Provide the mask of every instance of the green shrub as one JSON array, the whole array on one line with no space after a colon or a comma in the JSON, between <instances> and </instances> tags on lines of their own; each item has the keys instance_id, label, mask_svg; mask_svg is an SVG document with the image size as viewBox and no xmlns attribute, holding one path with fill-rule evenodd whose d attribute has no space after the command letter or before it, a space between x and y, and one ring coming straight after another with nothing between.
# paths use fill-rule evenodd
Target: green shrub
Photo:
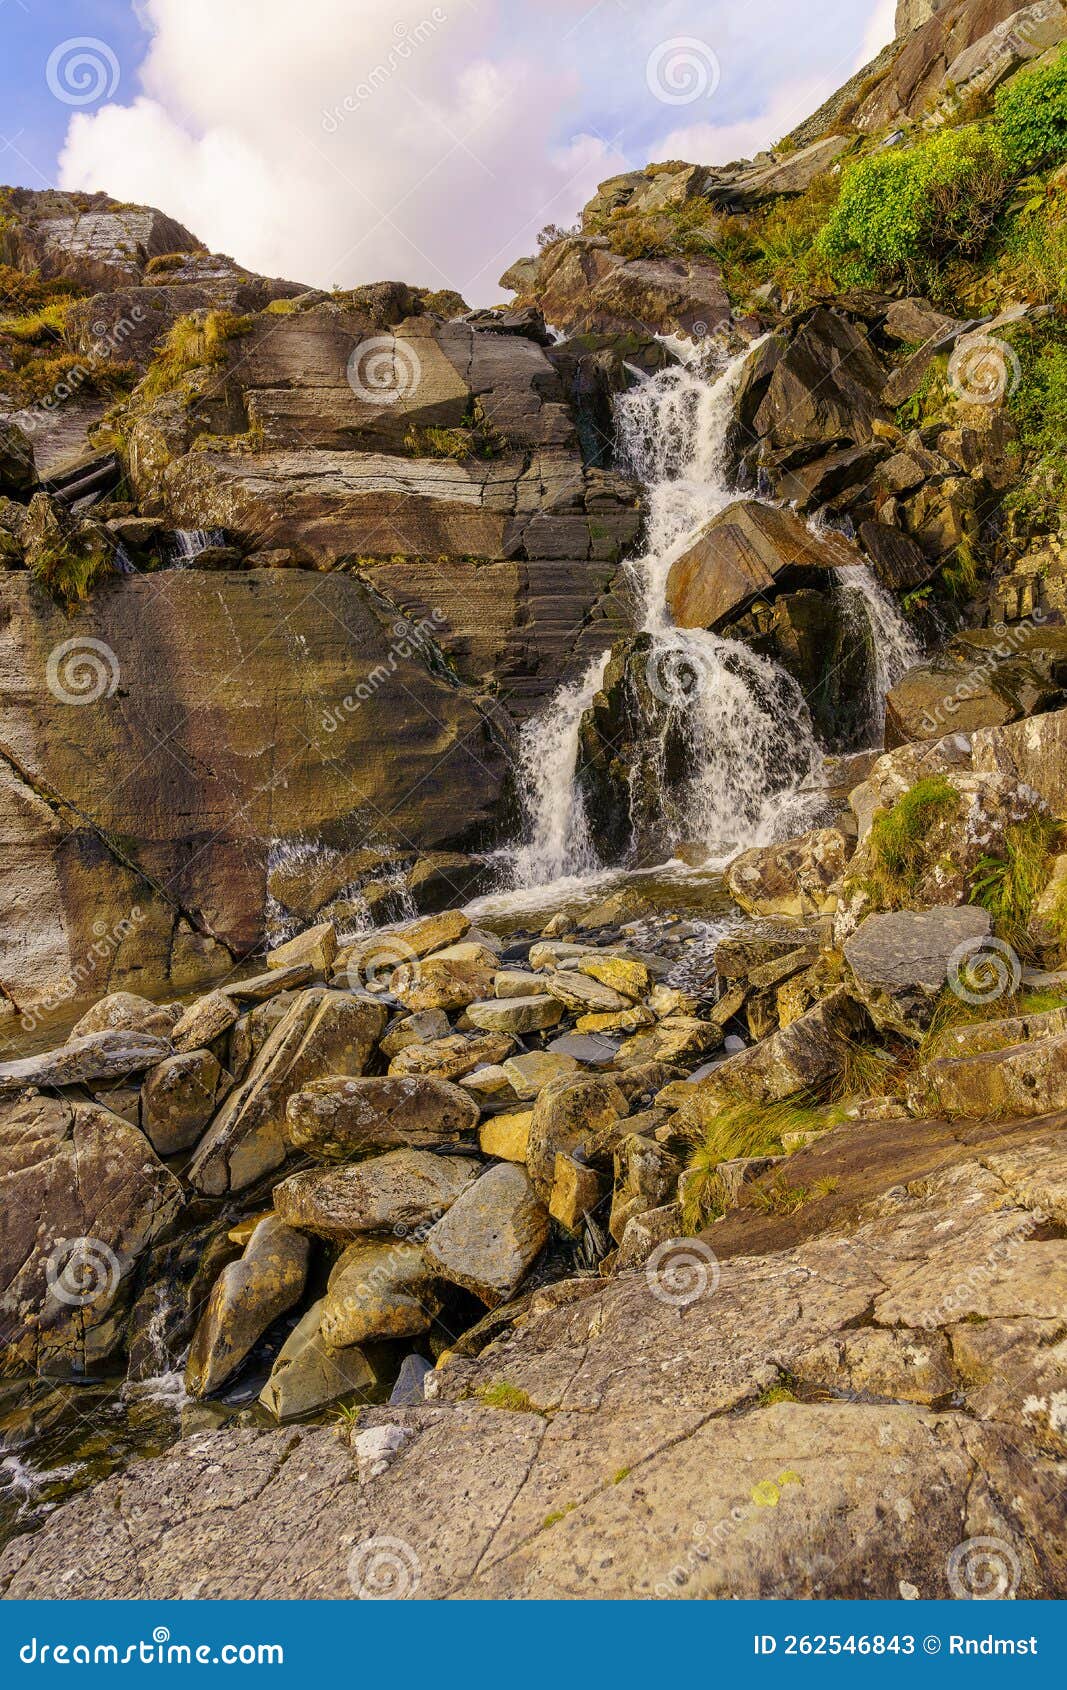
<instances>
[{"instance_id":1,"label":"green shrub","mask_svg":"<svg viewBox=\"0 0 1067 1690\"><path fill-rule=\"evenodd\" d=\"M1048 883L1049 860L1059 841L1060 824L1050 816L1038 814L1008 828L1005 834L1005 853L1003 857L982 856L972 881L971 901L989 911L999 935L1025 950L1025 932L1036 902Z\"/></svg>"},{"instance_id":2,"label":"green shrub","mask_svg":"<svg viewBox=\"0 0 1067 1690\"><path fill-rule=\"evenodd\" d=\"M996 120L1006 159L1014 171L1051 166L1067 159L1067 48L1062 50L1051 64L1036 66L1017 75L1000 90L995 101Z\"/></svg>"},{"instance_id":3,"label":"green shrub","mask_svg":"<svg viewBox=\"0 0 1067 1690\"><path fill-rule=\"evenodd\" d=\"M1056 322L1036 334L1015 339L1015 348L1020 357L1022 377L1008 403L1025 455L1025 479L1008 495L1007 507L1035 525L1058 526L1067 491L1067 331Z\"/></svg>"},{"instance_id":4,"label":"green shrub","mask_svg":"<svg viewBox=\"0 0 1067 1690\"><path fill-rule=\"evenodd\" d=\"M840 282L871 285L901 277L910 285L922 283L947 257L980 253L1004 203L1010 178L995 129L975 125L941 132L911 148L882 150L858 162L845 174L838 202L818 238L817 247Z\"/></svg>"}]
</instances>

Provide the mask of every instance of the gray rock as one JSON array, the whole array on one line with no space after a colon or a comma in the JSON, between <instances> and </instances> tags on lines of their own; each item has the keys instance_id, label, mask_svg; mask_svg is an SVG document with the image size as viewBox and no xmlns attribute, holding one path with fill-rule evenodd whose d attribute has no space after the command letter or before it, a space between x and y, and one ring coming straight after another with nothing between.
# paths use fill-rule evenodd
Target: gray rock
<instances>
[{"instance_id":1,"label":"gray rock","mask_svg":"<svg viewBox=\"0 0 1067 1690\"><path fill-rule=\"evenodd\" d=\"M405 1357L389 1398L389 1406L417 1406L424 1402L424 1382L427 1376L434 1371L431 1363L419 1354L413 1353Z\"/></svg>"},{"instance_id":2,"label":"gray rock","mask_svg":"<svg viewBox=\"0 0 1067 1690\"><path fill-rule=\"evenodd\" d=\"M425 1243L426 1260L432 1272L474 1293L491 1308L511 1298L547 1240L548 1212L523 1169L515 1163L496 1164L469 1188L427 1235Z\"/></svg>"},{"instance_id":3,"label":"gray rock","mask_svg":"<svg viewBox=\"0 0 1067 1690\"><path fill-rule=\"evenodd\" d=\"M941 907L919 912L909 911L869 915L844 945L845 956L852 973L855 989L878 1026L898 1031L912 1038L919 1037L928 1025L939 998L949 984L950 960L965 946L972 952L981 951L992 930L988 912L973 905Z\"/></svg>"}]
</instances>

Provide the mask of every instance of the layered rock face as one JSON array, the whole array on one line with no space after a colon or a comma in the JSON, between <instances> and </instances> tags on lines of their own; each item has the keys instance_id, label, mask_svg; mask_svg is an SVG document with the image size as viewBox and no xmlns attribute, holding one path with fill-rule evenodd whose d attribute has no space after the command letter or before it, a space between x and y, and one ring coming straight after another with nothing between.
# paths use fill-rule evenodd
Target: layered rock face
<instances>
[{"instance_id":1,"label":"layered rock face","mask_svg":"<svg viewBox=\"0 0 1067 1690\"><path fill-rule=\"evenodd\" d=\"M433 314L414 290L389 284L334 299L250 275L153 210L126 211L104 197L12 194L5 257L79 295L67 303L66 336L91 385L148 372L109 438L86 439L105 403L77 398L20 411L5 432L5 490L29 498L38 472L61 466L74 495L117 471L103 445L115 441L137 504L97 503L90 521L42 498L6 507L0 595L9 636L0 747L10 904L25 914L0 953L0 987L24 1015L113 986L183 991L263 942L279 856L319 862L319 891L287 871L281 917L306 919L344 892L361 920L369 881L428 907L473 875L463 855L492 844L504 823L513 728L625 624L625 597L612 589L640 522L636 493L620 476L585 463L576 412L548 355L539 317L446 319L463 301L444 299ZM41 583L72 558L100 582L83 605L79 587L62 615ZM402 878L426 858L408 893Z\"/></svg>"}]
</instances>

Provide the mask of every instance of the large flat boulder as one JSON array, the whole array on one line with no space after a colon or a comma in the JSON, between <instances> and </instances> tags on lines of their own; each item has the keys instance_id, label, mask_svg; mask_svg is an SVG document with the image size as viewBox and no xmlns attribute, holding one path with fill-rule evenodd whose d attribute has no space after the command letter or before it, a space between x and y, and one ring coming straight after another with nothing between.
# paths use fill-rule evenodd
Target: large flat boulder
<instances>
[{"instance_id":1,"label":"large flat boulder","mask_svg":"<svg viewBox=\"0 0 1067 1690\"><path fill-rule=\"evenodd\" d=\"M382 1077L347 1078L336 1075L325 1077L295 1093L290 1099L287 1112L289 1137L295 1146L318 1158L340 1160L372 1150L388 1150L405 1145L420 1149L451 1145L477 1125L479 1110L472 1098L450 1081L430 1074L392 1074Z\"/></svg>"},{"instance_id":2,"label":"large flat boulder","mask_svg":"<svg viewBox=\"0 0 1067 1690\"><path fill-rule=\"evenodd\" d=\"M362 1233L397 1229L415 1230L445 1213L482 1171L472 1158L435 1155L426 1150L400 1149L359 1164L309 1170L294 1174L274 1189L275 1212L290 1226L333 1241L348 1242Z\"/></svg>"},{"instance_id":3,"label":"large flat boulder","mask_svg":"<svg viewBox=\"0 0 1067 1690\"><path fill-rule=\"evenodd\" d=\"M696 541L672 565L667 584L667 604L676 626L719 630L755 598L792 583L824 583L829 569L862 563L861 557L849 543L837 535L816 536L796 514L752 500L739 500L711 520Z\"/></svg>"},{"instance_id":4,"label":"large flat boulder","mask_svg":"<svg viewBox=\"0 0 1067 1690\"><path fill-rule=\"evenodd\" d=\"M989 943L992 923L986 910L970 905L868 915L844 944L844 953L852 975L853 987L878 1026L916 1038L925 1030L943 993L949 988L953 958L967 963Z\"/></svg>"}]
</instances>

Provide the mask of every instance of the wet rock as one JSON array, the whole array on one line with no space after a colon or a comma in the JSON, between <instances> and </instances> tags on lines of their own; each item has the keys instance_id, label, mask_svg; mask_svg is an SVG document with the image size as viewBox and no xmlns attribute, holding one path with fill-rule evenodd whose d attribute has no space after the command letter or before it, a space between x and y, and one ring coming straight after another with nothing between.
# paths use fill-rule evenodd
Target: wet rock
<instances>
[{"instance_id":1,"label":"wet rock","mask_svg":"<svg viewBox=\"0 0 1067 1690\"><path fill-rule=\"evenodd\" d=\"M548 1238L548 1214L525 1171L514 1163L500 1163L488 1170L426 1235L426 1259L432 1271L474 1293L492 1309L511 1298Z\"/></svg>"},{"instance_id":2,"label":"wet rock","mask_svg":"<svg viewBox=\"0 0 1067 1690\"><path fill-rule=\"evenodd\" d=\"M672 565L666 588L668 609L677 627L720 630L757 596L772 594L780 587L825 583L828 570L855 565L862 561L855 549L839 536L827 534L816 537L796 514L751 500L741 500L714 517L695 542Z\"/></svg>"},{"instance_id":3,"label":"wet rock","mask_svg":"<svg viewBox=\"0 0 1067 1690\"><path fill-rule=\"evenodd\" d=\"M482 1153L491 1158L524 1164L527 1160L532 1110L507 1112L491 1116L482 1123L479 1129L479 1142Z\"/></svg>"},{"instance_id":4,"label":"wet rock","mask_svg":"<svg viewBox=\"0 0 1067 1690\"><path fill-rule=\"evenodd\" d=\"M351 1394L364 1396L377 1386L377 1376L363 1351L355 1345L332 1350L327 1348L321 1335L321 1322L324 1300L319 1300L305 1313L280 1350L259 1401L281 1423L300 1418Z\"/></svg>"},{"instance_id":5,"label":"wet rock","mask_svg":"<svg viewBox=\"0 0 1067 1690\"><path fill-rule=\"evenodd\" d=\"M412 1337L429 1330L438 1306L430 1284L431 1273L421 1244L395 1240L356 1242L346 1248L331 1271L322 1311L321 1333L328 1350L338 1350L374 1339Z\"/></svg>"},{"instance_id":6,"label":"wet rock","mask_svg":"<svg viewBox=\"0 0 1067 1690\"><path fill-rule=\"evenodd\" d=\"M170 1156L194 1145L212 1119L223 1078L223 1070L212 1052L206 1049L187 1052L166 1059L147 1072L141 1092L141 1128L159 1155Z\"/></svg>"},{"instance_id":7,"label":"wet rock","mask_svg":"<svg viewBox=\"0 0 1067 1690\"><path fill-rule=\"evenodd\" d=\"M823 828L781 845L755 848L741 854L728 868L726 879L731 896L748 914L797 919L830 913L838 906L834 884L846 870L854 845L837 828Z\"/></svg>"},{"instance_id":8,"label":"wet rock","mask_svg":"<svg viewBox=\"0 0 1067 1690\"><path fill-rule=\"evenodd\" d=\"M891 592L905 592L926 582L930 573L930 564L924 552L917 542L898 528L879 521L869 521L861 524L858 533L859 543L869 559L880 584Z\"/></svg>"},{"instance_id":9,"label":"wet rock","mask_svg":"<svg viewBox=\"0 0 1067 1690\"><path fill-rule=\"evenodd\" d=\"M961 952L967 956L982 950L990 936L991 924L988 913L974 905L869 915L845 943L844 952L855 990L877 1025L918 1039L928 1026L939 999L948 986L951 960Z\"/></svg>"},{"instance_id":10,"label":"wet rock","mask_svg":"<svg viewBox=\"0 0 1067 1690\"><path fill-rule=\"evenodd\" d=\"M830 443L864 444L874 437L874 423L891 421L880 397L887 375L867 336L843 315L819 307L777 359L765 395L754 419L755 430L774 448L803 448Z\"/></svg>"},{"instance_id":11,"label":"wet rock","mask_svg":"<svg viewBox=\"0 0 1067 1690\"><path fill-rule=\"evenodd\" d=\"M347 1079L336 1076L326 1077L292 1095L288 1108L288 1132L293 1145L318 1157L342 1159L370 1150L408 1146L418 1148L451 1144L478 1124L478 1105L459 1087L431 1075L410 1074Z\"/></svg>"},{"instance_id":12,"label":"wet rock","mask_svg":"<svg viewBox=\"0 0 1067 1690\"><path fill-rule=\"evenodd\" d=\"M193 1338L185 1375L187 1391L197 1398L212 1394L230 1378L268 1327L300 1299L306 1282L309 1246L307 1239L272 1216L259 1221L240 1259L225 1267L217 1280Z\"/></svg>"},{"instance_id":13,"label":"wet rock","mask_svg":"<svg viewBox=\"0 0 1067 1690\"><path fill-rule=\"evenodd\" d=\"M396 1230L398 1235L421 1227L447 1210L480 1173L479 1164L471 1158L439 1156L423 1150L401 1149L356 1165L308 1170L292 1175L274 1189L274 1209L286 1224L332 1241L347 1242L366 1232Z\"/></svg>"},{"instance_id":14,"label":"wet rock","mask_svg":"<svg viewBox=\"0 0 1067 1690\"><path fill-rule=\"evenodd\" d=\"M130 1276L155 1239L172 1223L184 1203L181 1185L159 1162L141 1131L98 1105L43 1097L0 1103L0 1163L5 1217L0 1243L0 1346L5 1366L76 1377L91 1370L118 1347Z\"/></svg>"},{"instance_id":15,"label":"wet rock","mask_svg":"<svg viewBox=\"0 0 1067 1690\"><path fill-rule=\"evenodd\" d=\"M445 948L415 962L401 964L391 976L390 991L411 1011L434 1009L450 1010L466 1008L473 1003L488 996L497 969L496 958L491 951L476 943L463 942Z\"/></svg>"},{"instance_id":16,"label":"wet rock","mask_svg":"<svg viewBox=\"0 0 1067 1690\"><path fill-rule=\"evenodd\" d=\"M173 1027L170 1037L176 1051L188 1052L207 1047L232 1027L239 1018L239 1009L230 996L221 992L215 992L199 1000L184 1011Z\"/></svg>"},{"instance_id":17,"label":"wet rock","mask_svg":"<svg viewBox=\"0 0 1067 1690\"><path fill-rule=\"evenodd\" d=\"M337 954L337 936L332 923L326 922L313 926L270 952L266 958L268 970L280 970L296 966L309 967L316 976L327 976Z\"/></svg>"},{"instance_id":18,"label":"wet rock","mask_svg":"<svg viewBox=\"0 0 1067 1690\"><path fill-rule=\"evenodd\" d=\"M130 992L115 992L99 1000L72 1027L69 1038L74 1039L90 1034L110 1030L141 1032L165 1039L170 1037L175 1024L182 1012L178 1004L161 1005Z\"/></svg>"},{"instance_id":19,"label":"wet rock","mask_svg":"<svg viewBox=\"0 0 1067 1690\"><path fill-rule=\"evenodd\" d=\"M565 1075L548 1083L537 1098L530 1123L527 1157L527 1166L538 1192L548 1201L555 1175L556 1155L561 1154L589 1161L603 1140L610 1137L629 1110L627 1098L612 1076Z\"/></svg>"},{"instance_id":20,"label":"wet rock","mask_svg":"<svg viewBox=\"0 0 1067 1690\"><path fill-rule=\"evenodd\" d=\"M407 1046L389 1064L389 1076L419 1076L456 1081L481 1066L499 1063L515 1048L515 1040L509 1035L494 1033L456 1034L446 1038Z\"/></svg>"},{"instance_id":21,"label":"wet rock","mask_svg":"<svg viewBox=\"0 0 1067 1690\"><path fill-rule=\"evenodd\" d=\"M547 995L501 998L468 1004L466 1014L471 1024L480 1030L521 1035L552 1027L558 1024L563 1014L563 1007L556 997Z\"/></svg>"},{"instance_id":22,"label":"wet rock","mask_svg":"<svg viewBox=\"0 0 1067 1690\"><path fill-rule=\"evenodd\" d=\"M170 1042L152 1035L120 1030L109 1030L82 1036L55 1050L0 1064L0 1095L9 1095L31 1087L64 1087L87 1082L122 1078L144 1071L170 1052Z\"/></svg>"},{"instance_id":23,"label":"wet rock","mask_svg":"<svg viewBox=\"0 0 1067 1690\"><path fill-rule=\"evenodd\" d=\"M361 1075L383 1031L386 1013L378 1004L325 988L302 991L270 1034L246 1078L228 1098L199 1147L189 1171L190 1182L204 1194L219 1195L227 1189L239 1190L283 1163L290 1147L285 1112L289 1098L326 1074Z\"/></svg>"}]
</instances>

